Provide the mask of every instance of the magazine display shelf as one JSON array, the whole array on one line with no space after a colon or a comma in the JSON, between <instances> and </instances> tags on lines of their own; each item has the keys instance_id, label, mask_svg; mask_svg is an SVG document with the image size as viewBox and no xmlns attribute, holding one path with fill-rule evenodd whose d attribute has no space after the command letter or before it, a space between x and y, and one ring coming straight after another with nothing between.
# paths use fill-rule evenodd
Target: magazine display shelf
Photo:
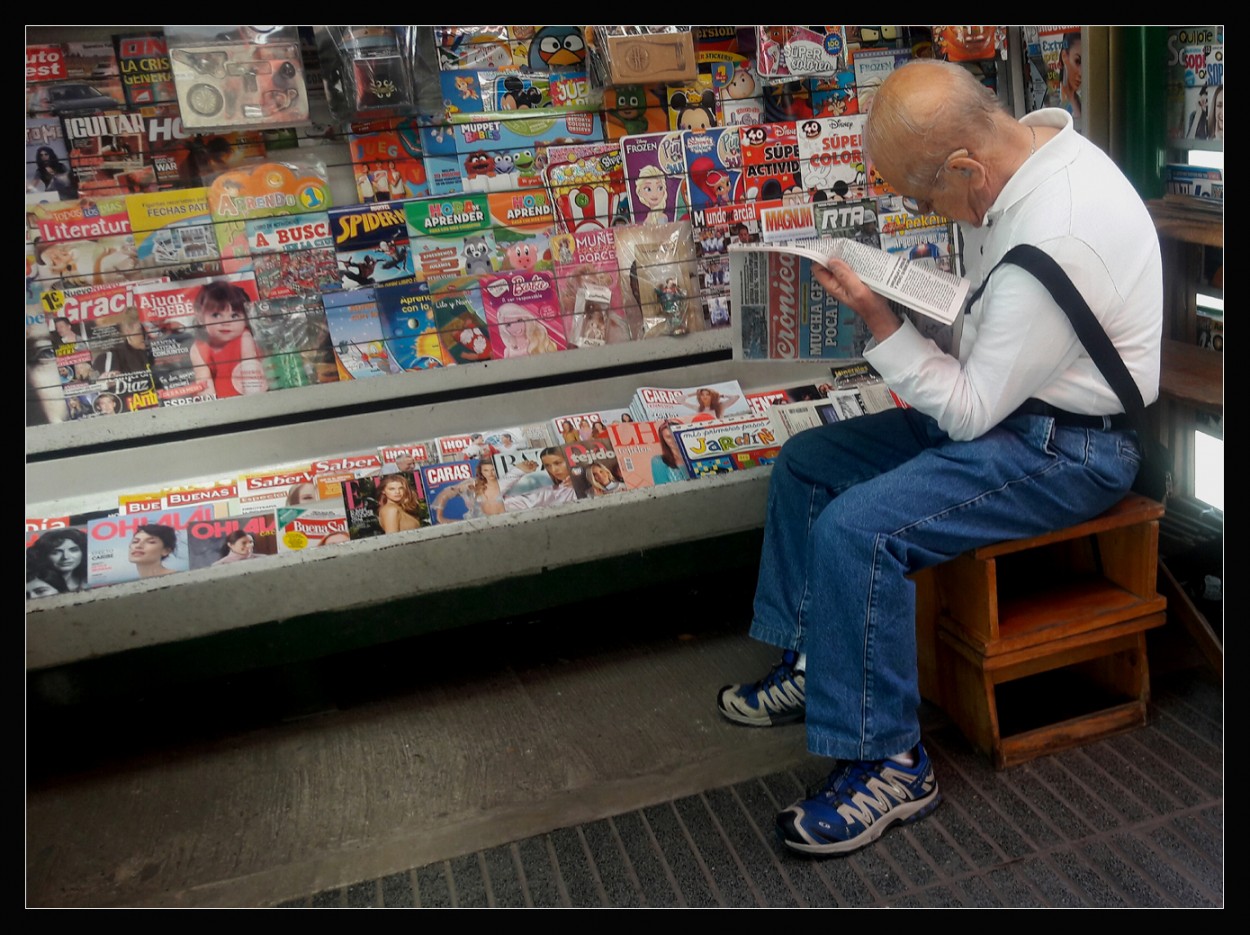
<instances>
[{"instance_id":1,"label":"magazine display shelf","mask_svg":"<svg viewBox=\"0 0 1250 935\"><path fill-rule=\"evenodd\" d=\"M623 493L611 498L424 529L249 562L32 601L26 603L26 667L38 670L158 645L226 633L274 621L469 588L481 588L499 580L761 528L770 472L767 468ZM232 431L219 424L220 431L185 439L145 438L125 447L62 456L27 466L27 509L67 512L119 493L177 480L235 474L262 465L367 449L388 441L426 438L470 429L547 420L562 413L623 406L639 385L688 386L737 378L748 388L783 385L818 374L822 368L761 364L747 366L724 360L695 364L679 360L641 372L510 392L506 384L482 385L474 398L412 404L309 421L289 421ZM442 377L480 368L450 368Z\"/></svg>"},{"instance_id":2,"label":"magazine display shelf","mask_svg":"<svg viewBox=\"0 0 1250 935\"><path fill-rule=\"evenodd\" d=\"M620 344L275 392L200 405L136 412L117 418L32 426L25 430L27 516L60 515L95 509L117 495L199 478L224 477L262 466L366 450L388 442L416 441L477 428L540 421L565 413L624 406L639 385L682 386L736 379L755 387L789 384L819 370L731 365L727 329ZM268 559L258 568L210 568L158 582L138 582L26 602L27 670L44 670L125 652L257 628L265 624L535 576L541 572L761 528L769 471L765 470L623 494L611 499L432 528ZM321 140L307 153L325 162L334 205L357 201L349 149L342 138ZM28 28L27 42L108 40L117 27L72 26ZM312 101L314 124L331 124L327 104L318 94Z\"/></svg>"},{"instance_id":3,"label":"magazine display shelf","mask_svg":"<svg viewBox=\"0 0 1250 935\"><path fill-rule=\"evenodd\" d=\"M37 461L103 445L143 444L155 438L191 432L226 431L233 427L274 419L315 419L331 410L416 404L425 399L495 392L503 385L539 380L572 381L608 368L662 366L703 355L726 355L729 347L728 329L696 332L685 337L643 340L597 348L584 348L536 357L507 359L273 392L181 407L142 410L111 419L86 419L52 425L30 426L26 431L26 456ZM37 477L43 467L27 465L29 501L32 469ZM389 436L375 440L374 444L396 439ZM564 411L578 410L576 402Z\"/></svg>"}]
</instances>

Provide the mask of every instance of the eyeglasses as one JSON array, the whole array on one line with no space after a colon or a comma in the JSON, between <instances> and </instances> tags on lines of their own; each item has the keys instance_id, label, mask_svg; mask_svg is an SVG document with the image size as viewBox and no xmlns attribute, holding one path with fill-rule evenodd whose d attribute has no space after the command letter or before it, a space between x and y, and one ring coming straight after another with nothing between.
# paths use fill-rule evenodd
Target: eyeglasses
<instances>
[{"instance_id":1,"label":"eyeglasses","mask_svg":"<svg viewBox=\"0 0 1250 935\"><path fill-rule=\"evenodd\" d=\"M931 199L923 199L910 196L903 196L902 203L904 210L913 215L925 215L934 213L934 207ZM961 156L971 157L971 152L965 148L959 148L948 155L939 166L934 175L930 189L936 188L943 172L944 172L952 159Z\"/></svg>"},{"instance_id":2,"label":"eyeglasses","mask_svg":"<svg viewBox=\"0 0 1250 935\"><path fill-rule=\"evenodd\" d=\"M914 216L933 214L933 206L931 201L924 199L919 199L909 196L903 196L902 201L902 206L907 213Z\"/></svg>"}]
</instances>

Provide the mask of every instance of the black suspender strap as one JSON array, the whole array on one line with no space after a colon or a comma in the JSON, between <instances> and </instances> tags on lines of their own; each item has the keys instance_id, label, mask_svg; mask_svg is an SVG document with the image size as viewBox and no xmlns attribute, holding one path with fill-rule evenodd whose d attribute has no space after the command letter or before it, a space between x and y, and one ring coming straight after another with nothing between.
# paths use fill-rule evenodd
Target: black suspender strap
<instances>
[{"instance_id":1,"label":"black suspender strap","mask_svg":"<svg viewBox=\"0 0 1250 935\"><path fill-rule=\"evenodd\" d=\"M1151 442L1145 418L1145 406L1141 393L1117 350L1079 291L1059 264L1041 249L1031 244L1021 244L1010 248L971 295L967 304L969 308L981 295L990 277L1001 265L1009 263L1020 267L1035 277L1047 290L1068 318L1079 340L1122 404L1131 426L1136 432L1151 469L1150 473L1159 475L1148 479L1139 475L1139 487L1146 486L1142 492L1163 500L1170 480L1166 477L1162 452L1148 450L1163 447Z\"/></svg>"},{"instance_id":2,"label":"black suspender strap","mask_svg":"<svg viewBox=\"0 0 1250 935\"><path fill-rule=\"evenodd\" d=\"M1108 336L1079 291L1056 261L1035 245L1021 244L1010 249L998 264L1011 263L1025 269L1041 282L1070 320L1078 338L1123 405L1126 413L1131 416L1145 408L1141 394L1122 359Z\"/></svg>"}]
</instances>

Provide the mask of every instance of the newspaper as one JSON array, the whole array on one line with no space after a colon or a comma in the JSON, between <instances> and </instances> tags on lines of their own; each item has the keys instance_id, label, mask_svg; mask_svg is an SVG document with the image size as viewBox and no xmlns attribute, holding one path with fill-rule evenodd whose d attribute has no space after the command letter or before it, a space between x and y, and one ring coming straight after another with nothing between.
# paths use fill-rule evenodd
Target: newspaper
<instances>
[{"instance_id":1,"label":"newspaper","mask_svg":"<svg viewBox=\"0 0 1250 935\"><path fill-rule=\"evenodd\" d=\"M894 303L894 308L947 353L957 356L965 303L970 284L968 280L846 238L803 238L788 243L735 245L730 248L732 305L737 319L733 332L735 355L744 360L826 360L861 356L870 335L857 316L827 295L812 274L813 263L823 267L834 256L846 262L869 287Z\"/></svg>"}]
</instances>

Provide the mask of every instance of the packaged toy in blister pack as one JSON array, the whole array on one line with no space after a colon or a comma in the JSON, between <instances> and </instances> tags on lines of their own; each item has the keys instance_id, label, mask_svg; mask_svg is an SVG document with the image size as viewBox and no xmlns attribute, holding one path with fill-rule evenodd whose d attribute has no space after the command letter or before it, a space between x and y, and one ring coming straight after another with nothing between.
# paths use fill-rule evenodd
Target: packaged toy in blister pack
<instances>
[{"instance_id":1,"label":"packaged toy in blister pack","mask_svg":"<svg viewBox=\"0 0 1250 935\"><path fill-rule=\"evenodd\" d=\"M703 329L699 288L692 232L689 220L619 228L615 234L622 284L635 305L628 316L641 321L643 338L682 335Z\"/></svg>"},{"instance_id":2,"label":"packaged toy in blister pack","mask_svg":"<svg viewBox=\"0 0 1250 935\"><path fill-rule=\"evenodd\" d=\"M184 127L197 129L303 125L309 123L309 106L297 26L183 26L166 28L166 32L177 97Z\"/></svg>"},{"instance_id":3,"label":"packaged toy in blister pack","mask_svg":"<svg viewBox=\"0 0 1250 935\"><path fill-rule=\"evenodd\" d=\"M407 26L317 26L314 30L328 102L333 116L340 120L359 120L406 114L416 110L416 85L413 74L417 27Z\"/></svg>"}]
</instances>

